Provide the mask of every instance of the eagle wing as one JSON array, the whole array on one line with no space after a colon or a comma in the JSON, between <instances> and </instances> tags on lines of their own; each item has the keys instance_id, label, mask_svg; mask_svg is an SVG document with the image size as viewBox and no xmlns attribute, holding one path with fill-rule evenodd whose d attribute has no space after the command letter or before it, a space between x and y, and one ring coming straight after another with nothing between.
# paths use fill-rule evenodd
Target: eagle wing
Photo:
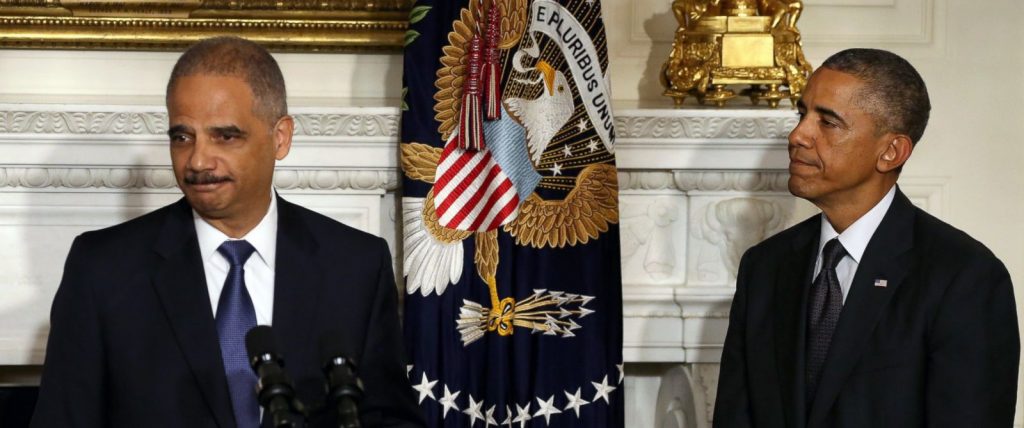
<instances>
[{"instance_id":1,"label":"eagle wing","mask_svg":"<svg viewBox=\"0 0 1024 428\"><path fill-rule=\"evenodd\" d=\"M463 248L462 241L470 236L471 232L460 231L441 227L437 222L432 193L428 193L427 198L402 197L403 208L404 260L404 268L407 278L406 287L409 294L419 291L421 295L426 296L433 292L439 295L443 294L449 284L457 283L461 277L463 266Z\"/></svg>"},{"instance_id":2,"label":"eagle wing","mask_svg":"<svg viewBox=\"0 0 1024 428\"><path fill-rule=\"evenodd\" d=\"M449 44L442 48L443 55L440 60L442 66L436 73L435 87L438 91L434 94L435 104L435 118L440 124L438 130L444 141L448 140L452 132L457 126L462 99L463 82L466 72L466 65L467 45L474 35L474 29L477 24L473 13L468 9L462 8L460 18L453 21L453 29L448 35Z\"/></svg>"},{"instance_id":3,"label":"eagle wing","mask_svg":"<svg viewBox=\"0 0 1024 428\"><path fill-rule=\"evenodd\" d=\"M617 173L613 164L595 164L588 166L581 171L576 180L576 187L562 201L547 201L542 199L535 193L530 195L522 204L518 215L515 220L505 225L504 230L514 237L518 245L527 245L536 248L561 248L567 245L585 244L591 239L595 239L602 233L607 231L609 226L618 222L618 212L617 208L618 192Z\"/></svg>"},{"instance_id":4,"label":"eagle wing","mask_svg":"<svg viewBox=\"0 0 1024 428\"><path fill-rule=\"evenodd\" d=\"M428 183L434 183L436 170L438 164L443 150L426 144L413 142L401 144L401 166L406 175L411 179L422 181Z\"/></svg>"}]
</instances>

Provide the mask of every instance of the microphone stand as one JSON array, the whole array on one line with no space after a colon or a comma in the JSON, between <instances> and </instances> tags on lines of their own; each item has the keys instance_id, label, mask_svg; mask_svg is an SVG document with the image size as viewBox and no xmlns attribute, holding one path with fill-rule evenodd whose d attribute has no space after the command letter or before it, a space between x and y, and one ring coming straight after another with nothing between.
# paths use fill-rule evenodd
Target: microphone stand
<instances>
[{"instance_id":1,"label":"microphone stand","mask_svg":"<svg viewBox=\"0 0 1024 428\"><path fill-rule=\"evenodd\" d=\"M328 391L327 398L328 406L334 408L339 428L361 428L357 406L363 395L362 383L355 374L355 365L351 358L336 356L328 360L323 367L327 380Z\"/></svg>"}]
</instances>

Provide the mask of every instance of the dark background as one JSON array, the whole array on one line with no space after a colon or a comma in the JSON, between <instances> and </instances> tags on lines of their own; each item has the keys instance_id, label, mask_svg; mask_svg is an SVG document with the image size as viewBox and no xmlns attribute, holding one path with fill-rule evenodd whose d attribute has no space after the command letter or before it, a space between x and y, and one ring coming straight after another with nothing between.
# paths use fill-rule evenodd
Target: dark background
<instances>
[{"instance_id":1,"label":"dark background","mask_svg":"<svg viewBox=\"0 0 1024 428\"><path fill-rule=\"evenodd\" d=\"M38 393L38 387L34 386L6 386L0 388L0 427L7 428L19 428L28 427L29 423L36 401Z\"/></svg>"}]
</instances>

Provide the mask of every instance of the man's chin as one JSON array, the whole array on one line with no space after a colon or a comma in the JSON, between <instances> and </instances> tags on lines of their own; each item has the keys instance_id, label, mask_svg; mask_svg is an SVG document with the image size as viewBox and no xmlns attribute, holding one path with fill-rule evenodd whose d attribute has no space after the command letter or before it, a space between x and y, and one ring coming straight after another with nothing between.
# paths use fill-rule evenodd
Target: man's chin
<instances>
[{"instance_id":1,"label":"man's chin","mask_svg":"<svg viewBox=\"0 0 1024 428\"><path fill-rule=\"evenodd\" d=\"M203 193L195 194L188 191L185 195L190 206L203 218L219 218L226 207L218 198L214 198L211 194Z\"/></svg>"},{"instance_id":2,"label":"man's chin","mask_svg":"<svg viewBox=\"0 0 1024 428\"><path fill-rule=\"evenodd\" d=\"M797 176L791 175L788 181L788 191L794 196L809 200L813 198L813 186L805 180Z\"/></svg>"}]
</instances>

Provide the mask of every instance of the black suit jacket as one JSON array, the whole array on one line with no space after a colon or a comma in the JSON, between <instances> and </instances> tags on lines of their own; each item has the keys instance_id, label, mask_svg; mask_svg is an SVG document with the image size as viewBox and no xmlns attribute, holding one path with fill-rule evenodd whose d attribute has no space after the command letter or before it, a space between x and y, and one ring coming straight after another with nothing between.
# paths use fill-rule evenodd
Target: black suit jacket
<instances>
[{"instance_id":1,"label":"black suit jacket","mask_svg":"<svg viewBox=\"0 0 1024 428\"><path fill-rule=\"evenodd\" d=\"M989 427L1009 427L1013 422L1019 354L1019 340L1012 286L1006 267L982 244L912 205L899 190L893 202L870 241L858 267L831 343L815 398L805 400L804 362L806 305L819 240L821 215L815 216L749 249L742 259L722 359L714 421L714 427ZM876 279L886 280L886 287L875 286Z\"/></svg>"},{"instance_id":2,"label":"black suit jacket","mask_svg":"<svg viewBox=\"0 0 1024 428\"><path fill-rule=\"evenodd\" d=\"M33 427L235 427L218 340L190 206L183 200L125 223L79 236L72 246L51 312L51 329ZM361 413L364 426L422 426L423 420L406 376L397 310L397 296L386 242L279 198L273 329L288 372L302 401L310 405L323 402L325 391L318 346L319 337L327 331L340 330L347 351L359 362L358 373L366 388ZM315 418L312 426L330 426L330 417Z\"/></svg>"}]
</instances>

